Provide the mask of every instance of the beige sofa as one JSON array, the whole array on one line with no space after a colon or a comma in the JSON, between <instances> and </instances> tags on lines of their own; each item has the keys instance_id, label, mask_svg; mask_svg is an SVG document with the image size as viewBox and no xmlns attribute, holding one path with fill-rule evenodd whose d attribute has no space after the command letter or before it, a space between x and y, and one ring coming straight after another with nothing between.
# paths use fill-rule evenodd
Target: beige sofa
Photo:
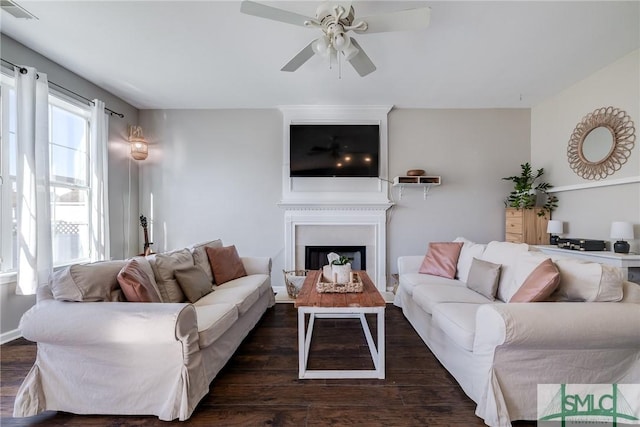
<instances>
[{"instance_id":1,"label":"beige sofa","mask_svg":"<svg viewBox=\"0 0 640 427\"><path fill-rule=\"evenodd\" d=\"M46 410L57 410L80 414L117 414L156 415L162 420L188 420L198 403L208 392L210 383L263 315L275 302L270 280L271 262L269 258L240 258L248 275L223 284L194 303L182 302L143 303L123 302L113 275L125 262L119 261L80 266L69 271L75 282L84 281L80 291L90 301L99 292L106 293L105 302L73 302L53 298L64 291L59 289L62 278L54 274L49 286L39 290L37 304L23 316L20 326L24 338L37 342L37 359L16 395L14 417L29 417ZM207 269L205 247L221 247L221 241L214 241L166 254L135 258L151 275L164 301L177 298L171 268L186 264L199 265Z\"/></svg>"},{"instance_id":2,"label":"beige sofa","mask_svg":"<svg viewBox=\"0 0 640 427\"><path fill-rule=\"evenodd\" d=\"M457 265L457 278L451 279L417 272L425 256L405 256L398 259L399 285L394 301L432 352L459 383L466 394L477 403L476 414L491 426L510 426L513 420L537 420L537 384L581 384L640 383L640 285L624 281L621 274L613 268L567 258L553 260L560 272L559 288L551 297L553 302L507 303L522 284L524 266L534 258L545 258L544 254L532 252L527 245L499 242L482 245L461 239L464 243ZM496 299L493 301L465 286L473 257L503 265Z\"/></svg>"}]
</instances>

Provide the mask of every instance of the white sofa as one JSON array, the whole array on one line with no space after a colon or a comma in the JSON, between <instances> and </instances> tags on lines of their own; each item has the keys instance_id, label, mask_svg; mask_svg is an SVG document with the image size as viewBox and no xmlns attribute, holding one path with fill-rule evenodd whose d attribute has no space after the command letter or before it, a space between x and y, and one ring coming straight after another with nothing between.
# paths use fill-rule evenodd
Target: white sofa
<instances>
[{"instance_id":1,"label":"white sofa","mask_svg":"<svg viewBox=\"0 0 640 427\"><path fill-rule=\"evenodd\" d=\"M513 420L537 420L537 384L583 384L640 383L640 285L626 281L611 267L570 259L553 259L560 272L560 285L550 300L584 299L593 302L550 302L506 303L522 283L521 261L526 257L545 257L541 253L533 254L527 245L499 242L481 245L461 239L464 243L457 265L457 280L417 273L425 256L403 256L398 259L399 284L394 301L432 352L458 382L464 391L477 405L476 414L491 426L510 426ZM473 257L502 264L497 300L493 301L466 287L465 283ZM588 278L594 272L602 276ZM602 300L620 301L614 302L595 302Z\"/></svg>"},{"instance_id":2,"label":"white sofa","mask_svg":"<svg viewBox=\"0 0 640 427\"><path fill-rule=\"evenodd\" d=\"M57 410L80 414L156 415L162 420L188 420L198 403L208 392L210 383L265 312L275 302L270 280L271 262L269 258L245 257L241 259L247 275L225 283L194 303L78 302L56 300L50 285L39 290L37 304L23 316L20 326L24 338L37 342L37 359L17 393L14 408L14 417L32 416L46 410ZM155 286L163 287L158 275L162 273L158 256L136 257L154 277ZM192 252L191 265L205 262L203 244L180 252L183 256ZM90 273L91 264L77 271ZM221 242L215 241L208 246L221 246ZM121 301L121 296L113 296L112 301ZM113 276L105 279L113 284ZM167 257L160 256L166 265Z\"/></svg>"}]
</instances>

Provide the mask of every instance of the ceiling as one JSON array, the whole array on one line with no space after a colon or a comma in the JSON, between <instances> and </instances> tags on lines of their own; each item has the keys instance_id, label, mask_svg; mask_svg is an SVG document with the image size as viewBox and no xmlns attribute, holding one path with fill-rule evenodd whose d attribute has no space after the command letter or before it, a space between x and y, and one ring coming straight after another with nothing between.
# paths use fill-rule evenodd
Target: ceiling
<instances>
[{"instance_id":1,"label":"ceiling","mask_svg":"<svg viewBox=\"0 0 640 427\"><path fill-rule=\"evenodd\" d=\"M387 1L353 2L356 17L428 5L432 9L430 27L420 31L355 35L378 69L362 79L348 64L343 64L340 79L338 69L319 57L314 57L293 74L279 71L297 52L319 35L319 31L240 14L240 1L38 1L22 0L21 4L40 19L36 20L17 19L2 10L0 25L3 33L141 109L222 108L269 108L282 105L322 104L361 105L392 105L405 108L528 108L566 88L632 51L640 47L640 3L636 1L539 2L511 1L443 1L439 2ZM272 1L264 3L313 17L318 1Z\"/></svg>"}]
</instances>

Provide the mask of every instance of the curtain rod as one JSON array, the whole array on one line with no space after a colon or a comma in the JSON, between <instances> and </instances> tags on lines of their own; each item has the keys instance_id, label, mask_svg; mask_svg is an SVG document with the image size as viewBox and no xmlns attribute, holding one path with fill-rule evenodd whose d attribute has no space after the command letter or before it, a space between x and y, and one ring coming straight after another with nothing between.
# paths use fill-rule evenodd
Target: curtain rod
<instances>
[{"instance_id":1,"label":"curtain rod","mask_svg":"<svg viewBox=\"0 0 640 427\"><path fill-rule=\"evenodd\" d=\"M92 104L95 104L93 100L87 98L75 92L52 81L49 81L48 83L73 95L78 98ZM8 64L14 68L19 70L21 74L27 74L27 69L2 58L0 58L1 62ZM124 119L124 114L116 112L110 109L105 107L105 110L109 112L113 116L117 116Z\"/></svg>"}]
</instances>

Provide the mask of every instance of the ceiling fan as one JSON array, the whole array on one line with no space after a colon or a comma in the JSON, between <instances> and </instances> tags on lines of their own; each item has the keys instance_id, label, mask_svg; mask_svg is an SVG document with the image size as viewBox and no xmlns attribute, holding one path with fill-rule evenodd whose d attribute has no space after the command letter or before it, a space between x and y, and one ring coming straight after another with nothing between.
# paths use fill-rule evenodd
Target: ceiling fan
<instances>
[{"instance_id":1,"label":"ceiling fan","mask_svg":"<svg viewBox=\"0 0 640 427\"><path fill-rule=\"evenodd\" d=\"M315 54L328 58L332 61L339 61L343 58L351 64L361 77L365 76L376 70L375 66L357 41L347 33L351 31L362 34L423 29L428 26L430 17L430 7L425 7L405 10L374 16L355 19L355 13L350 1L331 1L323 2L317 9L314 18L248 0L243 0L241 6L241 13L301 26L320 29L322 33L320 37L312 41L288 62L281 70L291 72L295 71Z\"/></svg>"}]
</instances>

